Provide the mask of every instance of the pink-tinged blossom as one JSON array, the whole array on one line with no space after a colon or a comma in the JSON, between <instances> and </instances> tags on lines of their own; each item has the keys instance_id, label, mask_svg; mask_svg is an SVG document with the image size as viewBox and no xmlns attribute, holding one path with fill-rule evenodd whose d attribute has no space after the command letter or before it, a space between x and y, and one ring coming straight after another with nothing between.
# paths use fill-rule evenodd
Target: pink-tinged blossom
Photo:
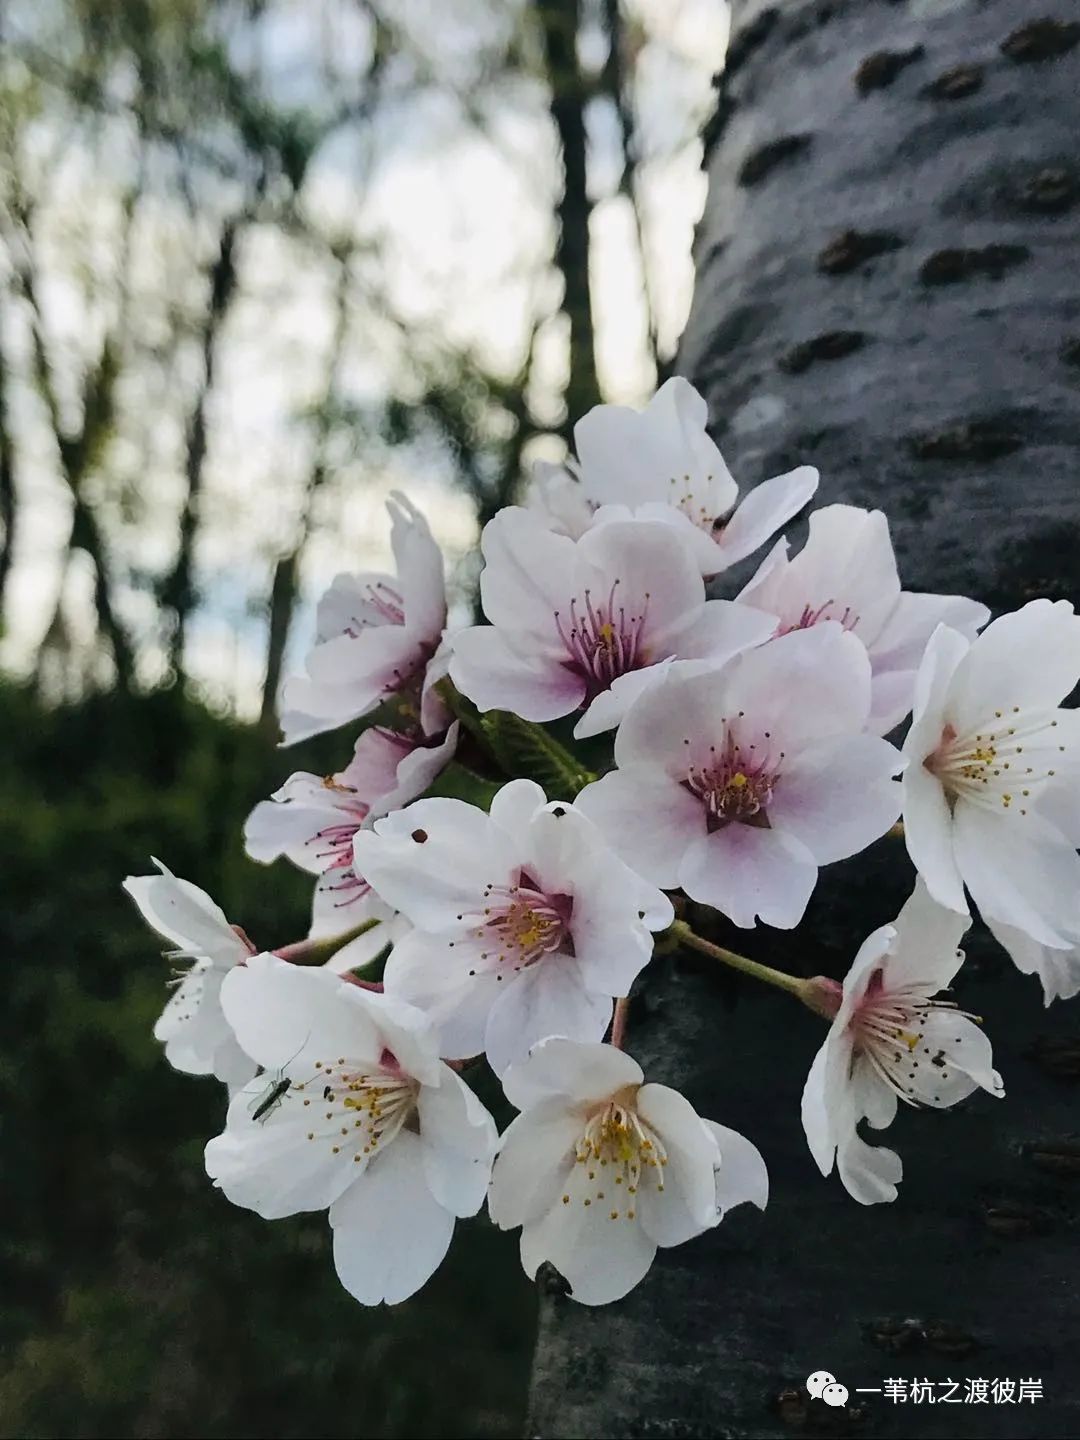
<instances>
[{"instance_id":1,"label":"pink-tinged blossom","mask_svg":"<svg viewBox=\"0 0 1080 1440\"><path fill-rule=\"evenodd\" d=\"M970 921L935 901L920 881L894 924L881 927L863 943L841 988L830 981L822 989L822 1008L833 1013L830 1031L809 1072L802 1100L802 1120L811 1152L823 1175L830 1174L835 1160L844 1187L863 1205L895 1200L902 1173L901 1159L890 1149L868 1145L857 1132L862 1118L878 1131L893 1123L898 1103L947 1109L980 1088L999 1098L1004 1094L1001 1078L992 1066L991 1044L973 1018L939 995L951 983L964 958L958 945Z\"/></svg>"},{"instance_id":2,"label":"pink-tinged blossom","mask_svg":"<svg viewBox=\"0 0 1080 1440\"><path fill-rule=\"evenodd\" d=\"M521 1228L521 1259L530 1278L548 1260L571 1286L572 1299L592 1306L619 1300L646 1275L658 1248L678 1245L718 1225L728 1211L747 1201L764 1210L768 1199L768 1173L759 1151L738 1132L701 1118L683 1096L667 1086L645 1082L641 1068L630 1056L610 1046L550 1038L540 1043L524 1062L511 1066L502 1080L508 1098L521 1112L502 1137L489 1192L490 1217L503 1229Z\"/></svg>"},{"instance_id":3,"label":"pink-tinged blossom","mask_svg":"<svg viewBox=\"0 0 1080 1440\"><path fill-rule=\"evenodd\" d=\"M616 736L614 751L618 768L583 790L574 803L595 821L613 847L638 873L662 888L681 887L692 899L715 907L745 928L760 920L784 929L799 923L817 879L818 867L857 853L889 829L900 811L900 788L891 778L901 766L901 755L883 739L864 733L870 705L870 663L859 640L832 623L792 632L737 658L718 672L669 676L632 705Z\"/></svg>"},{"instance_id":4,"label":"pink-tinged blossom","mask_svg":"<svg viewBox=\"0 0 1080 1440\"><path fill-rule=\"evenodd\" d=\"M343 772L324 777L304 772L294 773L271 799L255 805L244 827L246 851L251 858L266 864L285 856L301 869L318 877L314 893L311 938L331 937L373 918L383 923L339 949L330 964L340 972L361 966L407 930L354 866L353 839L358 830L422 794L454 755L459 723L455 721L440 744L427 744L415 737L377 728L369 729L358 739L351 762Z\"/></svg>"},{"instance_id":5,"label":"pink-tinged blossom","mask_svg":"<svg viewBox=\"0 0 1080 1440\"><path fill-rule=\"evenodd\" d=\"M457 1218L474 1214L483 1203L497 1138L491 1117L458 1075L439 1060L435 1031L422 1014L400 1002L344 982L325 970L294 967L270 955L260 955L230 975L222 988L222 1005L242 1044L265 1070L231 1101L224 1132L206 1145L207 1173L231 1201L269 1219L328 1208L335 1267L342 1284L361 1304L397 1303L419 1290L445 1257Z\"/></svg>"},{"instance_id":6,"label":"pink-tinged blossom","mask_svg":"<svg viewBox=\"0 0 1080 1440\"><path fill-rule=\"evenodd\" d=\"M306 660L306 674L289 679L284 686L280 718L285 745L337 727L371 712L381 703L397 696L419 718L426 671L438 648L446 621L446 600L442 557L423 516L399 493L386 502L392 520L391 541L397 574L366 573L338 575L318 604L316 641Z\"/></svg>"},{"instance_id":7,"label":"pink-tinged blossom","mask_svg":"<svg viewBox=\"0 0 1080 1440\"><path fill-rule=\"evenodd\" d=\"M903 746L908 761L903 778L905 839L910 856L936 900L967 914L966 886L986 921L1023 933L1034 945L1069 951L1080 939L1080 765L1080 719L1076 711L1058 708L1080 678L1080 622L1067 602L1039 599L992 622L974 642L943 625L931 637L917 678L912 725Z\"/></svg>"},{"instance_id":8,"label":"pink-tinged blossom","mask_svg":"<svg viewBox=\"0 0 1080 1440\"><path fill-rule=\"evenodd\" d=\"M885 514L845 505L832 505L811 513L807 543L793 559L788 559L788 541L781 539L737 598L742 603L775 615L779 635L832 619L857 636L867 648L872 668L872 698L869 729L883 735L900 723L911 710L915 676L930 636L939 623L946 623L972 640L990 616L986 606L964 597L902 591Z\"/></svg>"},{"instance_id":9,"label":"pink-tinged blossom","mask_svg":"<svg viewBox=\"0 0 1080 1440\"><path fill-rule=\"evenodd\" d=\"M532 474L525 493L524 504L547 528L576 540L589 529L597 508L587 499L577 474L568 466L563 466L539 461L534 464Z\"/></svg>"},{"instance_id":10,"label":"pink-tinged blossom","mask_svg":"<svg viewBox=\"0 0 1080 1440\"><path fill-rule=\"evenodd\" d=\"M198 887L173 875L160 861L155 861L161 874L129 877L123 883L147 923L176 948L165 953L177 968L175 991L155 1025L154 1036L164 1045L166 1058L175 1069L193 1075L212 1074L231 1088L246 1083L257 1067L239 1045L221 1008L220 993L226 974L246 961L251 951L241 933L229 923L221 909Z\"/></svg>"},{"instance_id":11,"label":"pink-tinged blossom","mask_svg":"<svg viewBox=\"0 0 1080 1440\"><path fill-rule=\"evenodd\" d=\"M387 991L422 1008L441 1028L443 1054L460 1058L485 1052L498 1073L546 1035L561 1034L583 1040L600 1040L612 1017L612 998L625 995L652 953L652 932L666 927L674 919L671 904L661 892L638 877L615 856L590 821L567 805L547 804L542 788L521 778L501 788L487 813L455 799L427 799L385 817L355 836L356 861L383 899L403 912L416 928L393 949L383 978Z\"/></svg>"},{"instance_id":12,"label":"pink-tinged blossom","mask_svg":"<svg viewBox=\"0 0 1080 1440\"><path fill-rule=\"evenodd\" d=\"M581 738L617 726L628 704L663 673L657 667L673 659L719 663L767 638L774 627L770 617L723 600L707 601L700 573L669 525L620 520L591 529L578 542L549 530L528 510L514 507L501 511L485 528L482 545L485 561L480 590L489 625L469 628L455 636L450 671L454 684L483 710L506 709L532 721L547 721L585 708L574 733Z\"/></svg>"},{"instance_id":13,"label":"pink-tinged blossom","mask_svg":"<svg viewBox=\"0 0 1080 1440\"><path fill-rule=\"evenodd\" d=\"M596 524L626 512L638 519L658 521L674 528L704 577L720 573L757 550L811 499L818 485L818 472L808 465L755 486L737 508L739 489L706 429L708 414L706 402L686 380L676 377L666 382L642 411L611 405L595 406L575 427L575 443L584 498L600 508Z\"/></svg>"}]
</instances>

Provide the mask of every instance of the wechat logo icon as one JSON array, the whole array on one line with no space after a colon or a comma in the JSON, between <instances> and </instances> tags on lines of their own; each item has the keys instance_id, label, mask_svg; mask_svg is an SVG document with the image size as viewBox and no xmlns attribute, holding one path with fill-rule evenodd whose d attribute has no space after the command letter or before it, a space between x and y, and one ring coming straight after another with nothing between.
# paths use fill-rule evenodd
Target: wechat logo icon
<instances>
[{"instance_id":1,"label":"wechat logo icon","mask_svg":"<svg viewBox=\"0 0 1080 1440\"><path fill-rule=\"evenodd\" d=\"M846 1405L849 1395L847 1387L837 1381L829 1371L820 1370L812 1373L806 1380L806 1389L812 1398L821 1400L831 1407L837 1408Z\"/></svg>"}]
</instances>

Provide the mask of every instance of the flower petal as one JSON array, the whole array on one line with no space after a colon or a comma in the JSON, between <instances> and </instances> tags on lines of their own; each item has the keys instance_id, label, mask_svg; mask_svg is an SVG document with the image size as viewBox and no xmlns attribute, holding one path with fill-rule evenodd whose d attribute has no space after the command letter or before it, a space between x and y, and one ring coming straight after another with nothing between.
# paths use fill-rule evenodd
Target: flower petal
<instances>
[{"instance_id":1,"label":"flower petal","mask_svg":"<svg viewBox=\"0 0 1080 1440\"><path fill-rule=\"evenodd\" d=\"M706 835L706 816L700 800L673 779L644 764L632 764L609 773L580 792L573 804L595 823L616 853L637 873L655 885L670 889L679 883L680 862L690 846Z\"/></svg>"},{"instance_id":2,"label":"flower petal","mask_svg":"<svg viewBox=\"0 0 1080 1440\"><path fill-rule=\"evenodd\" d=\"M875 736L858 734L813 745L792 757L774 791L769 808L770 824L794 836L812 855L820 866L854 855L884 834L899 817L903 791L892 779L904 762L896 748Z\"/></svg>"},{"instance_id":3,"label":"flower petal","mask_svg":"<svg viewBox=\"0 0 1080 1440\"><path fill-rule=\"evenodd\" d=\"M509 1103L526 1112L544 1101L560 1098L573 1103L600 1102L624 1087L641 1085L644 1077L640 1065L624 1052L606 1044L583 1044L560 1037L551 1037L534 1046L527 1058L509 1067L502 1078L503 1088Z\"/></svg>"},{"instance_id":4,"label":"flower petal","mask_svg":"<svg viewBox=\"0 0 1080 1440\"><path fill-rule=\"evenodd\" d=\"M443 1207L456 1216L463 1217L475 1214L483 1203L487 1190L498 1139L494 1121L466 1083L449 1067L441 1065L439 1084L422 1086L417 1102L426 1182L432 1194Z\"/></svg>"},{"instance_id":5,"label":"flower petal","mask_svg":"<svg viewBox=\"0 0 1080 1440\"><path fill-rule=\"evenodd\" d=\"M568 1109L565 1097L559 1096L540 1100L514 1120L501 1137L490 1188L488 1206L490 1217L501 1229L510 1229L537 1220L558 1201L565 1188L565 1180L575 1163L576 1149L584 1124L581 1114Z\"/></svg>"},{"instance_id":6,"label":"flower petal","mask_svg":"<svg viewBox=\"0 0 1080 1440\"><path fill-rule=\"evenodd\" d=\"M173 875L159 861L155 861L162 873L158 875L129 877L124 882L124 888L136 903L145 921L154 929L184 952L204 957L223 969L238 963L248 955L247 947L232 928L223 912L206 893L194 885Z\"/></svg>"},{"instance_id":7,"label":"flower petal","mask_svg":"<svg viewBox=\"0 0 1080 1440\"><path fill-rule=\"evenodd\" d=\"M769 1194L769 1180L766 1164L757 1147L737 1131L709 1120L704 1121L720 1150L720 1164L715 1176L716 1202L721 1215L743 1203L751 1203L763 1211L767 1206Z\"/></svg>"},{"instance_id":8,"label":"flower petal","mask_svg":"<svg viewBox=\"0 0 1080 1440\"><path fill-rule=\"evenodd\" d=\"M502 984L489 1013L485 1034L485 1051L491 1068L500 1076L511 1063L525 1058L532 1046L548 1036L557 1035L581 1042L600 1042L611 1020L613 997L586 991L580 966L575 957L555 954L525 968Z\"/></svg>"},{"instance_id":9,"label":"flower petal","mask_svg":"<svg viewBox=\"0 0 1080 1440\"><path fill-rule=\"evenodd\" d=\"M758 915L764 923L783 929L793 929L802 918L817 880L818 868L810 853L799 841L781 831L734 823L695 842L686 853L679 868L679 882L692 899L720 910L741 928L752 928Z\"/></svg>"},{"instance_id":10,"label":"flower petal","mask_svg":"<svg viewBox=\"0 0 1080 1440\"><path fill-rule=\"evenodd\" d=\"M419 1290L444 1260L453 1234L455 1218L437 1202L425 1182L421 1141L417 1136L403 1130L330 1209L335 1267L342 1285L363 1305L398 1304Z\"/></svg>"},{"instance_id":11,"label":"flower petal","mask_svg":"<svg viewBox=\"0 0 1080 1440\"><path fill-rule=\"evenodd\" d=\"M816 492L819 480L818 470L809 466L801 466L792 471L762 482L748 492L720 532L715 541L718 554L717 570L727 569L753 553L805 506Z\"/></svg>"}]
</instances>

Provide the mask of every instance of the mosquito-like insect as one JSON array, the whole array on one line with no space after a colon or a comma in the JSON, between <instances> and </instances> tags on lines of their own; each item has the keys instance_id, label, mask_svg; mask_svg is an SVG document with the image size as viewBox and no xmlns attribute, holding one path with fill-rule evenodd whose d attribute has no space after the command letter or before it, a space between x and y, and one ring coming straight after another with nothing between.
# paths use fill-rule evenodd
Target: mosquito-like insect
<instances>
[{"instance_id":1,"label":"mosquito-like insect","mask_svg":"<svg viewBox=\"0 0 1080 1440\"><path fill-rule=\"evenodd\" d=\"M252 1121L263 1121L282 1103L293 1082L284 1072L307 1043L307 1037L287 1063L276 1071L275 1077L257 1100L253 1108L249 1107Z\"/></svg>"}]
</instances>

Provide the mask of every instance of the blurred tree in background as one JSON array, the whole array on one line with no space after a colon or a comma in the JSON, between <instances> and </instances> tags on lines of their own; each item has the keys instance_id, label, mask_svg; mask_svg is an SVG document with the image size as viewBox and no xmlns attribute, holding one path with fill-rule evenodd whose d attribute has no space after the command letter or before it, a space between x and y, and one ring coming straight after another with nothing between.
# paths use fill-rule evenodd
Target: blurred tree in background
<instances>
[{"instance_id":1,"label":"blurred tree in background","mask_svg":"<svg viewBox=\"0 0 1080 1440\"><path fill-rule=\"evenodd\" d=\"M621 7L613 0L322 0L309 5L261 0L15 0L3 9L0 78L0 433L1 596L9 632L3 658L52 697L110 685L137 692L191 678L220 706L270 714L295 619L335 570L377 556L384 529L379 500L394 484L431 498L436 533L459 559L471 549L480 523L510 498L529 455L560 456L571 421L601 397L640 400L673 350L690 295L689 236L702 193L698 131L710 101L709 72L723 44L724 16L703 0Z\"/></svg>"},{"instance_id":2,"label":"blurred tree in background","mask_svg":"<svg viewBox=\"0 0 1080 1440\"><path fill-rule=\"evenodd\" d=\"M573 419L599 398L640 401L672 355L690 297L690 234L704 194L698 136L726 35L726 12L710 0L8 0L0 9L0 664L13 679L0 687L0 805L6 838L0 872L0 937L9 972L0 1067L6 1152L0 1330L2 1435L507 1435L520 1433L535 1310L514 1243L482 1219L462 1225L450 1259L420 1297L393 1311L364 1312L335 1281L323 1216L266 1225L226 1204L204 1178L201 1150L224 1113L221 1087L171 1073L150 1034L168 971L119 886L157 855L214 896L259 943L276 946L305 933L311 881L245 861L238 834L245 813L293 768L339 769L341 737L278 753L273 699L311 628L312 603L337 569L379 566L387 548L383 496L399 485L427 510L453 567L459 611L470 605L477 526L510 498L531 456L560 457Z\"/></svg>"}]
</instances>

